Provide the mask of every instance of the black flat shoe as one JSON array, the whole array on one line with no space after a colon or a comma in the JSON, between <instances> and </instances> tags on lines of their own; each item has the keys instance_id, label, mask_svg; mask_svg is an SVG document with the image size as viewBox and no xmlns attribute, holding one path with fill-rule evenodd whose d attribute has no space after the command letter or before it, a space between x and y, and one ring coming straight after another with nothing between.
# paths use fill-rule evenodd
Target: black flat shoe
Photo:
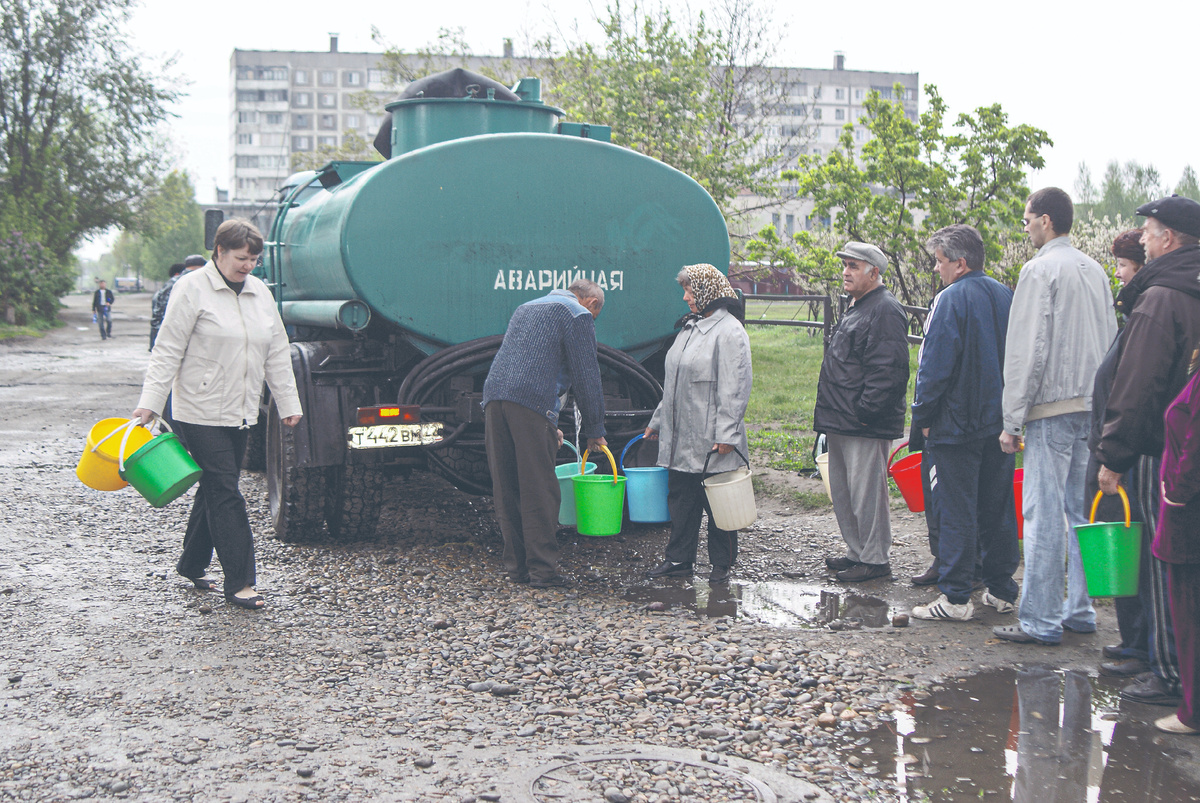
<instances>
[{"instance_id":1,"label":"black flat shoe","mask_svg":"<svg viewBox=\"0 0 1200 803\"><path fill-rule=\"evenodd\" d=\"M650 578L667 577L677 577L692 576L693 572L693 563L674 563L669 561L665 561L658 566L650 570L646 573L646 577Z\"/></svg>"},{"instance_id":2,"label":"black flat shoe","mask_svg":"<svg viewBox=\"0 0 1200 803\"><path fill-rule=\"evenodd\" d=\"M198 578L187 578L192 582L195 589L202 591L212 591L217 590L218 586L217 581L206 577L202 577Z\"/></svg>"},{"instance_id":3,"label":"black flat shoe","mask_svg":"<svg viewBox=\"0 0 1200 803\"><path fill-rule=\"evenodd\" d=\"M250 610L261 610L265 605L265 599L260 595L256 595L246 598L238 597L235 595L226 595L226 600L236 606Z\"/></svg>"},{"instance_id":4,"label":"black flat shoe","mask_svg":"<svg viewBox=\"0 0 1200 803\"><path fill-rule=\"evenodd\" d=\"M716 567L714 566L710 572L708 578L709 583L715 584L728 582L731 576L731 567Z\"/></svg>"}]
</instances>

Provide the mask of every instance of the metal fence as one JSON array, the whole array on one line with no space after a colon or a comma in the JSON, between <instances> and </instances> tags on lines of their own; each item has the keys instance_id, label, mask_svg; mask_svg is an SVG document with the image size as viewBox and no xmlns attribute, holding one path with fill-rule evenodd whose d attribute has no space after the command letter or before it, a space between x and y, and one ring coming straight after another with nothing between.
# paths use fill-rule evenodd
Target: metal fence
<instances>
[{"instance_id":1,"label":"metal fence","mask_svg":"<svg viewBox=\"0 0 1200 803\"><path fill-rule=\"evenodd\" d=\"M792 295L746 294L746 324L750 325L803 327L814 330L822 330L823 346L828 346L836 320L834 314L834 298L827 295ZM923 341L924 324L929 312L927 308L901 305L908 319L908 331L907 338L910 343L919 344ZM845 295L837 298L837 317L844 313L848 300ZM750 302L758 302L752 312Z\"/></svg>"}]
</instances>

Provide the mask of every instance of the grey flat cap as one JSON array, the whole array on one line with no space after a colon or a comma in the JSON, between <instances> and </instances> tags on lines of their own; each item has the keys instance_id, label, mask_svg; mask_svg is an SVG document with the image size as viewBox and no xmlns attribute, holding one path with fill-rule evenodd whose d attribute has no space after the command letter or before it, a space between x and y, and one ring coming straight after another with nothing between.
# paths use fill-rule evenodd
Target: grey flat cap
<instances>
[{"instance_id":1,"label":"grey flat cap","mask_svg":"<svg viewBox=\"0 0 1200 803\"><path fill-rule=\"evenodd\" d=\"M887 259L883 252L877 246L859 242L852 241L846 243L842 250L835 253L838 258L859 260L878 268L881 274L887 269L888 264Z\"/></svg>"}]
</instances>

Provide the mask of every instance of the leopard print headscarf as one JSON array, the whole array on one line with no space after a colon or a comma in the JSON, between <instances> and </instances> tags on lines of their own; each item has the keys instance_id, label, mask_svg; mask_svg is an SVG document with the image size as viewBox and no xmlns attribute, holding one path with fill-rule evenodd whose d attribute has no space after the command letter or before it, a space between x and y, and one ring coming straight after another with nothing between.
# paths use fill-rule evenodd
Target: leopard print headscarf
<instances>
[{"instance_id":1,"label":"leopard print headscarf","mask_svg":"<svg viewBox=\"0 0 1200 803\"><path fill-rule=\"evenodd\" d=\"M684 266L697 308L702 315L710 303L719 298L734 298L738 297L725 275L712 265L703 263L694 265Z\"/></svg>"}]
</instances>

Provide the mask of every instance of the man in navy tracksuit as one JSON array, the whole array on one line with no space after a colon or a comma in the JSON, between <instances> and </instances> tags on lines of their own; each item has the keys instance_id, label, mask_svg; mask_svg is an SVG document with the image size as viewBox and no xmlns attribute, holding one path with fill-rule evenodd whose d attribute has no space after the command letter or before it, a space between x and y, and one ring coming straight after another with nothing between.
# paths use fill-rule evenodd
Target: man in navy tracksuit
<instances>
[{"instance_id":1,"label":"man in navy tracksuit","mask_svg":"<svg viewBox=\"0 0 1200 803\"><path fill-rule=\"evenodd\" d=\"M911 427L923 431L929 456L933 511L940 531L937 560L941 595L930 604L912 608L914 618L968 620L973 616L972 600L977 552L982 554L983 580L989 590L983 601L1015 602L1019 589L1012 577L1019 560L1013 492L1014 455L1004 454L997 439L1003 428L1002 401L1004 350L1012 292L983 273L984 245L975 228L958 223L935 232L929 242L944 287L931 308L928 330L920 354Z\"/></svg>"}]
</instances>

